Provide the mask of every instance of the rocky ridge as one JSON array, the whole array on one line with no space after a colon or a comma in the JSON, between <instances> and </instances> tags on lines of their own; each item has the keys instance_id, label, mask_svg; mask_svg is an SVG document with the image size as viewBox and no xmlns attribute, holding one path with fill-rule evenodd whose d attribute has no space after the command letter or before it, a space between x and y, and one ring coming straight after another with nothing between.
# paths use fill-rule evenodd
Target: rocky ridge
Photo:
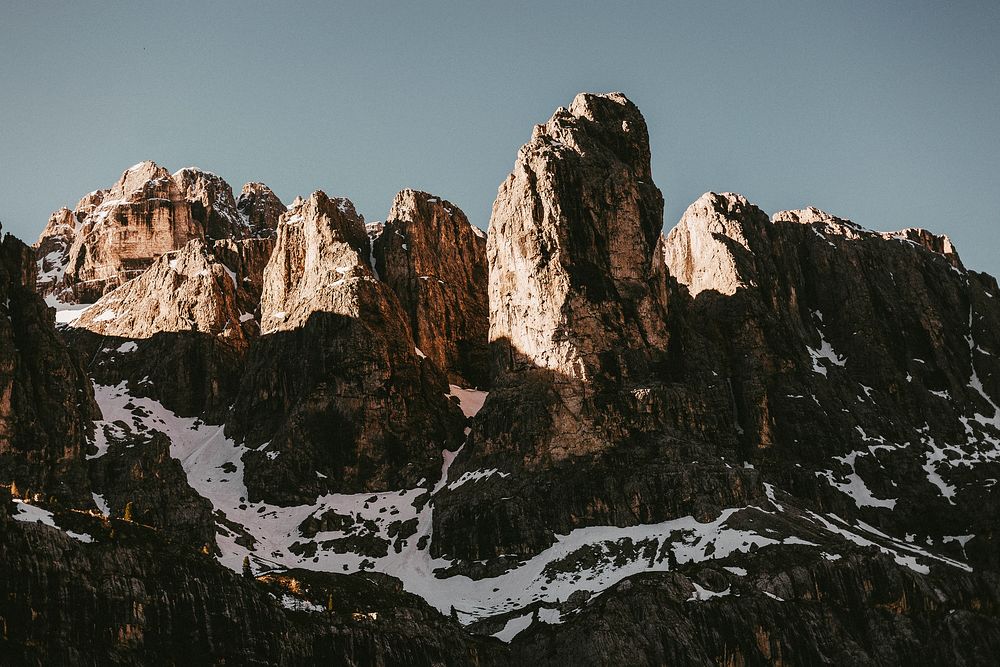
<instances>
[{"instance_id":1,"label":"rocky ridge","mask_svg":"<svg viewBox=\"0 0 1000 667\"><path fill-rule=\"evenodd\" d=\"M732 664L900 663L983 664L1000 646L995 480L1000 474L1000 346L996 280L966 269L948 239L920 229L882 234L812 208L767 215L740 195L707 193L662 237L662 197L651 178L645 120L623 94L581 95L535 131L499 190L485 247L455 205L425 193L402 191L385 222L366 226L349 201L315 193L281 213L264 188L251 185L232 207L211 178L181 189L202 226L239 216L247 230L199 237L155 259L140 276L114 289L63 332L69 360L87 359L101 416L89 414L95 435L51 469L51 482L76 481L72 506L118 516L129 502L145 536L124 551L117 534L136 535L127 521L108 530L57 510L49 527L29 525L47 506L10 505L7 535L16 555L65 542L89 580L96 555L109 556L110 569L157 581L157 560L175 551L183 564L184 590L218 589L210 625L252 628L252 613L283 629L282 640L265 646L241 631L206 634L191 626L191 656L255 653L280 664L314 660L523 664L529 662ZM164 656L190 655L147 621L200 602L186 591L166 606L145 597L146 619L129 615L118 646L82 644L57 634L38 655L81 662L131 644ZM350 598L354 578L322 574L371 570L399 579L366 575L365 595L405 609L408 620L343 620L322 612L327 591ZM2 613L20 651L28 644L24 605L58 616L46 597L12 588ZM49 275L76 225L60 211L36 257ZM223 574L201 549L237 571L246 555L265 592ZM7 480L39 467L28 451L11 450L0 469ZM47 578L29 556L7 559L10 580ZM71 594L86 607L117 592L94 586ZM72 218L89 218L108 196L100 192L82 200ZM281 612L287 580L310 582L286 604L312 614ZM463 355L463 345L485 352L484 303L488 308L490 361ZM121 190L161 174L148 171L122 179ZM36 279L30 266L12 262L24 285ZM489 394L471 389L477 375L489 377ZM236 324L240 344L222 334Z\"/></svg>"},{"instance_id":2,"label":"rocky ridge","mask_svg":"<svg viewBox=\"0 0 1000 667\"><path fill-rule=\"evenodd\" d=\"M416 346L449 376L449 382L465 387L485 387L489 382L489 363L488 340L489 316L485 235L470 223L464 213L452 203L423 192L405 190L397 194L389 214L372 241L372 252L378 277L390 286L406 313Z\"/></svg>"}]
</instances>

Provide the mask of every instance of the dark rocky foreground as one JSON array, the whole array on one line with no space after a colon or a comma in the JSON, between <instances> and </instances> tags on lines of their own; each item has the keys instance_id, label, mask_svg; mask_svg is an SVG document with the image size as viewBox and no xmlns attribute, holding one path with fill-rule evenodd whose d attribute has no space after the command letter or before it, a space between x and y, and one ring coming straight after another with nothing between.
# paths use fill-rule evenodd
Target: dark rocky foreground
<instances>
[{"instance_id":1,"label":"dark rocky foreground","mask_svg":"<svg viewBox=\"0 0 1000 667\"><path fill-rule=\"evenodd\" d=\"M191 167L172 174L150 162L128 169L115 185L54 214L34 251L7 235L0 248L0 480L0 664L367 664L991 665L1000 659L1000 289L993 277L968 270L947 238L916 229L878 233L813 208L767 215L739 194L707 193L663 236L662 194L653 181L645 119L623 94L582 95L535 129L500 188L486 240L453 203L425 192L401 191L384 222L365 224L349 200L317 192L286 207L263 183L247 184L238 198L220 177ZM59 311L93 302L73 323L56 326L42 296Z\"/></svg>"}]
</instances>

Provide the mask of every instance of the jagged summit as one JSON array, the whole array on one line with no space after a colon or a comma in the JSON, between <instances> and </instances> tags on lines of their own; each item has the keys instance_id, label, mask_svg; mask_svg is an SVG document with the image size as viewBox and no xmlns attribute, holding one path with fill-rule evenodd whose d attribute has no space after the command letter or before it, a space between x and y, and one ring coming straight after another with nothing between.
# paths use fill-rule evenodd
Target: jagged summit
<instances>
[{"instance_id":1,"label":"jagged summit","mask_svg":"<svg viewBox=\"0 0 1000 667\"><path fill-rule=\"evenodd\" d=\"M647 126L639 110L620 93L604 95L579 94L568 109L557 110L546 124L535 127L531 140L520 149L515 167L499 189L489 226L487 249L490 267L491 340L509 348L502 365L509 367L528 364L557 371L578 379L627 375L650 347L666 346L664 323L666 304L663 258L658 250L663 211L663 197L651 179ZM619 358L614 365L600 358L607 354Z\"/></svg>"},{"instance_id":2,"label":"jagged summit","mask_svg":"<svg viewBox=\"0 0 1000 667\"><path fill-rule=\"evenodd\" d=\"M263 183L252 182L244 185L236 203L236 208L255 236L273 236L279 218L287 209L274 192Z\"/></svg>"},{"instance_id":3,"label":"jagged summit","mask_svg":"<svg viewBox=\"0 0 1000 667\"><path fill-rule=\"evenodd\" d=\"M286 209L271 190L259 183L248 184L237 202L228 183L216 174L196 167L186 167L172 174L151 160L132 165L109 189L93 191L80 199L72 213L72 225L65 208L55 214L35 245L40 275L39 288L57 303L88 303L140 274L162 255L179 249L194 238L210 242L241 242L247 239L272 237L278 216Z\"/></svg>"},{"instance_id":4,"label":"jagged summit","mask_svg":"<svg viewBox=\"0 0 1000 667\"><path fill-rule=\"evenodd\" d=\"M417 347L448 375L452 383L463 386L484 386L490 381L487 342L489 322L487 284L486 245L484 235L470 223L462 211L449 201L425 192L408 189L397 194L384 223L368 229L373 239L372 255L377 275L391 287L407 315Z\"/></svg>"},{"instance_id":5,"label":"jagged summit","mask_svg":"<svg viewBox=\"0 0 1000 667\"><path fill-rule=\"evenodd\" d=\"M114 185L54 214L33 253L8 235L0 245L0 614L14 662L213 662L428 664L980 664L1000 647L1000 535L1000 288L992 277L963 269L950 240L919 230L877 233L812 207L768 215L738 193L707 193L691 204L676 227L662 235L663 197L652 179L646 121L625 95L583 93L534 130L499 189L486 240L452 201L417 189L398 192L383 222L366 224L350 201L317 191L286 206L262 183L247 183L237 199L220 177L192 167L170 174L153 163L139 163ZM34 284L51 300L97 298L72 326L56 328Z\"/></svg>"}]
</instances>

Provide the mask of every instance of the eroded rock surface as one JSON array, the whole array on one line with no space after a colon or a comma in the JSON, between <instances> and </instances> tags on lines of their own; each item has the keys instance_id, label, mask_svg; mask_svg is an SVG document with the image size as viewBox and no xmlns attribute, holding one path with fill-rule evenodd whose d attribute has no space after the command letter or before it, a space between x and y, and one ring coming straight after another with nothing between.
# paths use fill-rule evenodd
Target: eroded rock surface
<instances>
[{"instance_id":1,"label":"eroded rock surface","mask_svg":"<svg viewBox=\"0 0 1000 667\"><path fill-rule=\"evenodd\" d=\"M388 216L373 240L373 253L378 276L392 288L406 313L417 348L447 374L451 383L463 386L486 386L489 380L487 271L485 234L471 224L461 210L450 202L423 192L404 190L397 195Z\"/></svg>"},{"instance_id":2,"label":"eroded rock surface","mask_svg":"<svg viewBox=\"0 0 1000 667\"><path fill-rule=\"evenodd\" d=\"M227 432L260 448L247 456L247 482L252 498L264 497L282 502L300 501L330 490L381 490L432 479L440 466L441 451L459 446L462 418L458 408L445 397L449 392L445 376L418 355L405 315L388 285L376 279L369 263L370 246L363 222L347 199L332 199L319 191L292 206L279 222L275 249L266 268L261 303L261 337L251 349Z\"/></svg>"}]
</instances>

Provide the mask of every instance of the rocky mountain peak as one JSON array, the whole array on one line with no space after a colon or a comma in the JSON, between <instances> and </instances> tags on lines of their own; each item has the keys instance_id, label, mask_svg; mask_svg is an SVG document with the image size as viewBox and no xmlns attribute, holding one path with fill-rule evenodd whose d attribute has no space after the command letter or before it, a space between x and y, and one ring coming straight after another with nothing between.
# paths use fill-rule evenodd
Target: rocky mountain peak
<instances>
[{"instance_id":1,"label":"rocky mountain peak","mask_svg":"<svg viewBox=\"0 0 1000 667\"><path fill-rule=\"evenodd\" d=\"M510 349L497 358L503 368L524 364L551 369L582 380L602 376L627 377L650 348L662 348L666 342L665 325L666 298L663 257L659 249L663 197L649 176L649 150L646 124L637 108L621 94L578 95L569 109L559 109L545 125L537 126L530 142L520 149L513 171L501 186L492 213L487 251L490 267L491 339Z\"/></svg>"},{"instance_id":2,"label":"rocky mountain peak","mask_svg":"<svg viewBox=\"0 0 1000 667\"><path fill-rule=\"evenodd\" d=\"M298 198L279 220L275 247L264 273L264 282L261 300L262 333L300 327L312 313L323 310L358 316L358 307L350 281L375 280L369 263L370 247L363 220L348 199L328 197L323 191L316 191L306 200Z\"/></svg>"},{"instance_id":3,"label":"rocky mountain peak","mask_svg":"<svg viewBox=\"0 0 1000 667\"><path fill-rule=\"evenodd\" d=\"M244 185L240 194L236 201L237 210L246 222L252 233L257 236L269 236L273 235L280 217L287 209L274 192L265 184L257 182L252 182Z\"/></svg>"},{"instance_id":4,"label":"rocky mountain peak","mask_svg":"<svg viewBox=\"0 0 1000 667\"><path fill-rule=\"evenodd\" d=\"M217 261L204 241L195 238L179 250L161 255L146 272L104 296L82 314L74 325L102 335L133 339L149 338L160 332L195 332L207 334L241 345L247 341L243 327L244 319L237 307L237 277L232 271Z\"/></svg>"},{"instance_id":5,"label":"rocky mountain peak","mask_svg":"<svg viewBox=\"0 0 1000 667\"><path fill-rule=\"evenodd\" d=\"M665 261L671 275L688 288L692 297L706 290L713 290L721 294L732 295L741 287L745 287L751 279L746 276L752 265L747 256L751 252L749 238L757 238L769 222L765 214L740 194L708 192L703 195L688 207L678 224L668 233L664 246Z\"/></svg>"},{"instance_id":6,"label":"rocky mountain peak","mask_svg":"<svg viewBox=\"0 0 1000 667\"><path fill-rule=\"evenodd\" d=\"M107 197L111 199L125 199L130 197L135 193L143 191L151 181L159 181L169 179L170 175L169 171L152 161L147 160L136 164L124 171L118 181L109 189Z\"/></svg>"},{"instance_id":7,"label":"rocky mountain peak","mask_svg":"<svg viewBox=\"0 0 1000 667\"><path fill-rule=\"evenodd\" d=\"M484 386L489 379L487 341L489 316L485 235L471 224L463 212L452 203L427 193L408 189L397 194L385 222L378 228L370 227L369 231L374 234L373 253L378 276L390 286L407 314L417 347L449 376L451 382L463 386Z\"/></svg>"},{"instance_id":8,"label":"rocky mountain peak","mask_svg":"<svg viewBox=\"0 0 1000 667\"><path fill-rule=\"evenodd\" d=\"M922 228L908 228L896 232L884 233L883 237L909 241L943 257L955 268L964 271L965 268L959 256L957 249L947 235L939 235Z\"/></svg>"},{"instance_id":9,"label":"rocky mountain peak","mask_svg":"<svg viewBox=\"0 0 1000 667\"><path fill-rule=\"evenodd\" d=\"M38 273L37 281L40 292L46 293L62 281L65 270L70 248L73 244L77 223L77 219L74 212L65 207L58 210L51 215L35 246L36 261Z\"/></svg>"},{"instance_id":10,"label":"rocky mountain peak","mask_svg":"<svg viewBox=\"0 0 1000 667\"><path fill-rule=\"evenodd\" d=\"M211 240L224 239L240 239L250 235L250 230L245 220L238 214L231 186L218 175L195 167L187 167L176 172L171 178L175 181L191 207L191 217L203 226L206 238Z\"/></svg>"}]
</instances>

